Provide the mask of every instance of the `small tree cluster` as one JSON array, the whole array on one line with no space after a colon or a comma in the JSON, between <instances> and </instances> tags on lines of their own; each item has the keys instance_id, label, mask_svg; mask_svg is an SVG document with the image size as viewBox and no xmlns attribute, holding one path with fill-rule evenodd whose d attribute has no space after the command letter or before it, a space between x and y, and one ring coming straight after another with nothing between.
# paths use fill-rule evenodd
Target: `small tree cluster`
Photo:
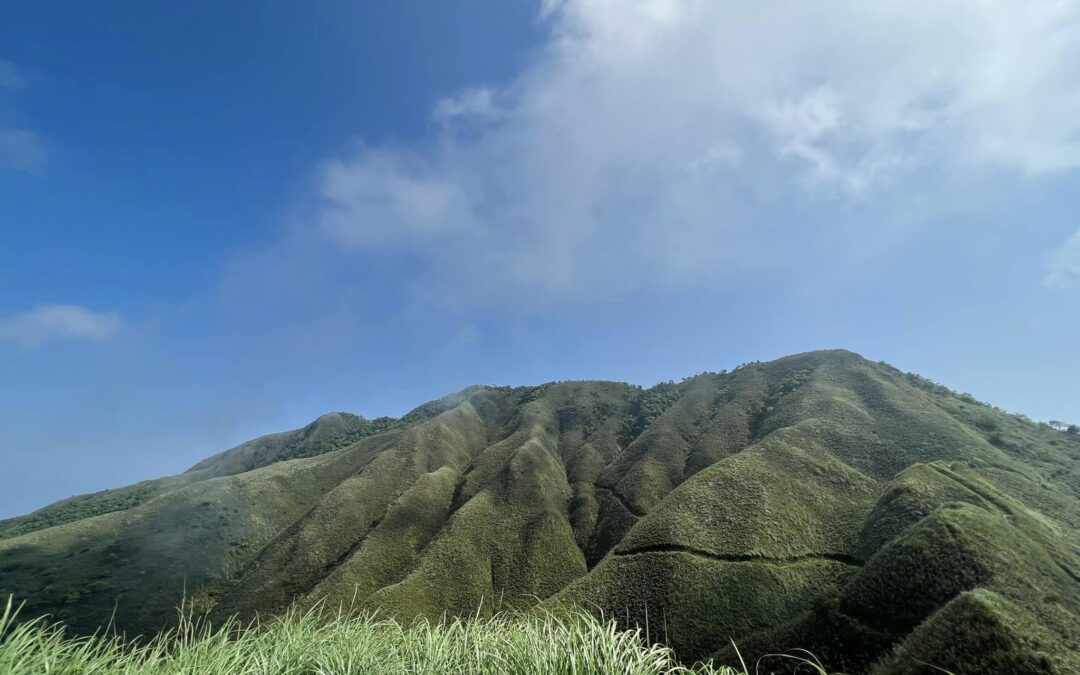
<instances>
[{"instance_id":1,"label":"small tree cluster","mask_svg":"<svg viewBox=\"0 0 1080 675\"><path fill-rule=\"evenodd\" d=\"M1058 431L1067 433L1071 435L1076 435L1080 434L1080 425L1070 424L1056 420L1052 420L1048 422L1049 426Z\"/></svg>"}]
</instances>

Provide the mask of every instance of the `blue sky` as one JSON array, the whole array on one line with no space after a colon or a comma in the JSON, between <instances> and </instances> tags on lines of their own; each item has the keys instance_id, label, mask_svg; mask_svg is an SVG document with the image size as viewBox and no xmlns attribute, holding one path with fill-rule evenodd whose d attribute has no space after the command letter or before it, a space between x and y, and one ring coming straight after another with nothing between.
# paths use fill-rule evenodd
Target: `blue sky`
<instances>
[{"instance_id":1,"label":"blue sky","mask_svg":"<svg viewBox=\"0 0 1080 675\"><path fill-rule=\"evenodd\" d=\"M470 384L602 378L645 384L817 348L846 347L1035 418L1080 421L1080 95L1080 8L1076 2L800 3L568 0L548 2L101 3L57 11L41 3L15 2L0 23L0 473L0 518L64 497L183 470L204 456L257 435L300 425L330 409L391 416Z\"/></svg>"}]
</instances>

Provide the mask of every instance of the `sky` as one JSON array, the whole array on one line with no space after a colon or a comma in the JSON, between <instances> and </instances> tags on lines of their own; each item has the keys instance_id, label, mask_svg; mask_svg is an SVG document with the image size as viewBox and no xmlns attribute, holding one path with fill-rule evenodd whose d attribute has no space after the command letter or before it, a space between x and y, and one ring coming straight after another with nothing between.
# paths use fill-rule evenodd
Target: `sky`
<instances>
[{"instance_id":1,"label":"sky","mask_svg":"<svg viewBox=\"0 0 1080 675\"><path fill-rule=\"evenodd\" d=\"M727 0L626 0L177 3L98 2L66 4L7 2L0 30L0 518L30 511L61 498L182 471L203 457L264 433L299 427L328 410L394 416L471 384L532 384L564 379L611 379L644 385L818 348L845 347L1039 420L1080 421L1080 2L1069 0L738 2Z\"/></svg>"}]
</instances>

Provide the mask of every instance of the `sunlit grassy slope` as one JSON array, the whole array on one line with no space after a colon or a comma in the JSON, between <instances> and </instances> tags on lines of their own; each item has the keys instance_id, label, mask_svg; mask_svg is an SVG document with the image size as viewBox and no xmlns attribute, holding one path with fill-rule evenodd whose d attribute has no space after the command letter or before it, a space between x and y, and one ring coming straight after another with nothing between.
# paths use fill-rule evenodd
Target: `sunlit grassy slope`
<instances>
[{"instance_id":1,"label":"sunlit grassy slope","mask_svg":"<svg viewBox=\"0 0 1080 675\"><path fill-rule=\"evenodd\" d=\"M475 387L421 407L398 421L331 414L300 430L258 439L201 463L185 474L63 502L0 524L0 590L27 602L26 616L50 613L86 634L110 620L131 635L171 625L180 599L218 619L351 602L402 620L576 604L661 637L686 662L709 658L736 665L731 638L750 660L767 651L806 647L834 670L883 673L920 672L924 660L956 672L1080 672L1080 438L1012 415L844 350L803 354L644 389L615 382L568 382L521 388Z\"/></svg>"}]
</instances>

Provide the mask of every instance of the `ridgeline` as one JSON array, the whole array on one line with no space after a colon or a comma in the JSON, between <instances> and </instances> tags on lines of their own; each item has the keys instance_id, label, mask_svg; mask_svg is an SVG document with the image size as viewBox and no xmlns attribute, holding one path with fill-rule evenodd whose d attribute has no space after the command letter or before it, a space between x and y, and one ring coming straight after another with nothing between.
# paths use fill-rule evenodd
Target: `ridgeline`
<instances>
[{"instance_id":1,"label":"ridgeline","mask_svg":"<svg viewBox=\"0 0 1080 675\"><path fill-rule=\"evenodd\" d=\"M803 354L646 388L614 382L565 382L520 388L476 386L419 408L400 419L327 414L303 429L259 438L205 460L183 474L66 500L0 524L0 595L27 601L22 616L51 614L77 632L90 633L111 622L129 635L152 633L175 622L179 603L217 618L264 616L319 603L375 610L402 620L576 605L644 631L671 646L685 663L706 659L737 665L732 639L747 659L796 647L812 651L830 670L881 673L923 673L922 661L958 673L1080 673L1080 436L1006 413L918 377L840 350Z\"/></svg>"}]
</instances>

